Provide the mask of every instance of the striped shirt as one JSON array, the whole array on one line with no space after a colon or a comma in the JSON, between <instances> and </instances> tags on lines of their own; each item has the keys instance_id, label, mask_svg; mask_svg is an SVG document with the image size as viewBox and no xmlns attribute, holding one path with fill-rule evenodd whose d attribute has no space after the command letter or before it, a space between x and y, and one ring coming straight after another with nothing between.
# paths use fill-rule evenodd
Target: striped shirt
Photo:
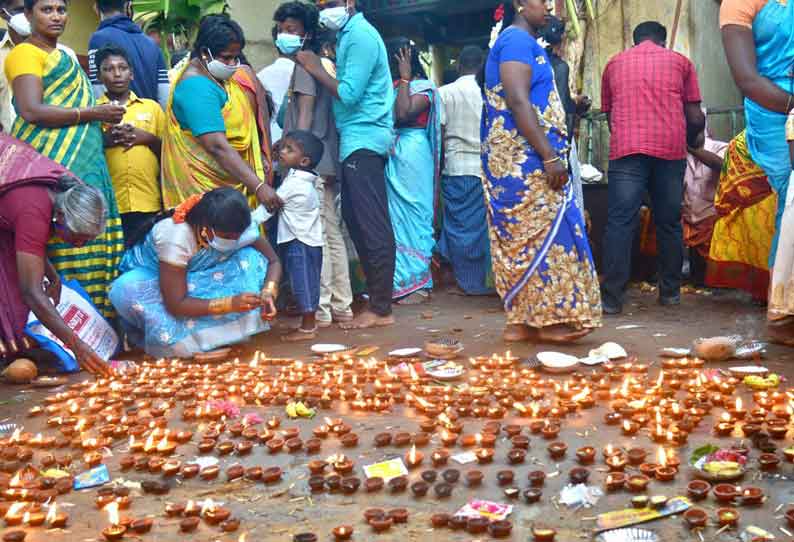
<instances>
[{"instance_id":1,"label":"striped shirt","mask_svg":"<svg viewBox=\"0 0 794 542\"><path fill-rule=\"evenodd\" d=\"M702 102L696 72L691 61L682 55L660 46L648 40L613 57L606 66L602 78L602 111L610 114L611 137L609 159L614 160L637 153L665 160L681 160L687 157L685 104Z\"/></svg>"}]
</instances>

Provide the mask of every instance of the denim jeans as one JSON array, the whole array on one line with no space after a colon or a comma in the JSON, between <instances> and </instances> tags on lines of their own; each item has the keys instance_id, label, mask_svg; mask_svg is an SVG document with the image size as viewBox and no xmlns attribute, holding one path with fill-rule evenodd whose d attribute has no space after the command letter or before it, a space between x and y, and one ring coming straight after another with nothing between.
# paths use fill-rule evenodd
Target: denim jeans
<instances>
[{"instance_id":1,"label":"denim jeans","mask_svg":"<svg viewBox=\"0 0 794 542\"><path fill-rule=\"evenodd\" d=\"M296 302L300 314L309 314L317 311L319 304L322 261L322 247L315 247L309 246L296 239L278 246L284 255L284 261L292 292Z\"/></svg>"},{"instance_id":2,"label":"denim jeans","mask_svg":"<svg viewBox=\"0 0 794 542\"><path fill-rule=\"evenodd\" d=\"M683 182L686 160L664 160L645 155L632 155L619 159L610 161L608 176L608 215L604 243L604 266L605 276L602 286L602 297L604 305L618 308L622 306L624 290L631 274L632 245L639 223L639 210L646 191L650 194L657 238L659 283L659 294L663 299L680 295L681 273L683 254L681 211L683 192Z\"/></svg>"}]
</instances>

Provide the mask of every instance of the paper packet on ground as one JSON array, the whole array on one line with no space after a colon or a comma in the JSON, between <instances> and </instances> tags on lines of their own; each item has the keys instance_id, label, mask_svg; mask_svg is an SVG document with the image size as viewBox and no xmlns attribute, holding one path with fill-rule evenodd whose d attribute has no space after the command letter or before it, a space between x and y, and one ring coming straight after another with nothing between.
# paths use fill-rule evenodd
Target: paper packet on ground
<instances>
[{"instance_id":1,"label":"paper packet on ground","mask_svg":"<svg viewBox=\"0 0 794 542\"><path fill-rule=\"evenodd\" d=\"M633 508L613 511L598 515L596 526L598 531L608 530L643 523L657 519L680 513L690 508L691 503L686 497L674 497L668 501L666 505L660 509L645 508L641 509L635 509Z\"/></svg>"},{"instance_id":2,"label":"paper packet on ground","mask_svg":"<svg viewBox=\"0 0 794 542\"><path fill-rule=\"evenodd\" d=\"M509 516L513 510L513 506L484 500L472 500L457 511L455 515L469 518L480 517L484 517L492 521L499 521L503 520Z\"/></svg>"},{"instance_id":3,"label":"paper packet on ground","mask_svg":"<svg viewBox=\"0 0 794 542\"><path fill-rule=\"evenodd\" d=\"M364 471L367 478L381 477L386 482L397 477L407 475L408 473L407 469L403 462L400 458L393 459L374 464L364 466Z\"/></svg>"},{"instance_id":4,"label":"paper packet on ground","mask_svg":"<svg viewBox=\"0 0 794 542\"><path fill-rule=\"evenodd\" d=\"M114 330L93 305L88 295L76 280L63 281L60 302L56 309L70 329L74 331L80 339L93 349L99 357L107 362L118 348L119 340ZM72 352L41 323L31 311L26 328L26 333L39 343L40 347L53 353L61 363L61 369L66 372L74 372L79 370L79 366Z\"/></svg>"}]
</instances>

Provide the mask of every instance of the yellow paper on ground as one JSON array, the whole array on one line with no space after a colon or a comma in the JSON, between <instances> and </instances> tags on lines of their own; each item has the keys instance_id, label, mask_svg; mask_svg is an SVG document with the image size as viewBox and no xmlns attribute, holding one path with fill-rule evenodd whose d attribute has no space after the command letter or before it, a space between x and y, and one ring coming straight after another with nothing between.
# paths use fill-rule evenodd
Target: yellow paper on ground
<instances>
[{"instance_id":1,"label":"yellow paper on ground","mask_svg":"<svg viewBox=\"0 0 794 542\"><path fill-rule=\"evenodd\" d=\"M640 509L631 508L622 510L618 510L601 514L597 518L597 527L598 531L609 530L639 524L676 514L684 511L691 507L691 503L686 497L678 496L670 499L665 506L659 509L646 508Z\"/></svg>"},{"instance_id":2,"label":"yellow paper on ground","mask_svg":"<svg viewBox=\"0 0 794 542\"><path fill-rule=\"evenodd\" d=\"M368 478L381 477L386 483L393 478L409 474L401 458L396 458L390 460L370 465L363 466L365 474Z\"/></svg>"},{"instance_id":3,"label":"yellow paper on ground","mask_svg":"<svg viewBox=\"0 0 794 542\"><path fill-rule=\"evenodd\" d=\"M54 478L56 479L65 477L70 476L70 473L62 470L56 469L51 469L41 472L42 477Z\"/></svg>"}]
</instances>

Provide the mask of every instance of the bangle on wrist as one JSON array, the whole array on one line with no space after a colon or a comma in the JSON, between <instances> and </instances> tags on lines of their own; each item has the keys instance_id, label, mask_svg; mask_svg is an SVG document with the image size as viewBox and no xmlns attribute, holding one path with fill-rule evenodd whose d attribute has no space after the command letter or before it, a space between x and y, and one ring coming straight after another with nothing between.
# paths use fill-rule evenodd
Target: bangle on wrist
<instances>
[{"instance_id":1,"label":"bangle on wrist","mask_svg":"<svg viewBox=\"0 0 794 542\"><path fill-rule=\"evenodd\" d=\"M789 94L787 102L786 111L787 114L791 112L792 110L792 101L794 101L794 94Z\"/></svg>"},{"instance_id":2,"label":"bangle on wrist","mask_svg":"<svg viewBox=\"0 0 794 542\"><path fill-rule=\"evenodd\" d=\"M81 112L80 108L75 108L75 110L77 114L76 124L81 124Z\"/></svg>"},{"instance_id":3,"label":"bangle on wrist","mask_svg":"<svg viewBox=\"0 0 794 542\"><path fill-rule=\"evenodd\" d=\"M544 165L550 165L556 162L562 161L560 156L556 156L550 159L542 161Z\"/></svg>"},{"instance_id":4,"label":"bangle on wrist","mask_svg":"<svg viewBox=\"0 0 794 542\"><path fill-rule=\"evenodd\" d=\"M410 80L404 79L401 78L400 81L401 85L402 84L410 85Z\"/></svg>"},{"instance_id":5,"label":"bangle on wrist","mask_svg":"<svg viewBox=\"0 0 794 542\"><path fill-rule=\"evenodd\" d=\"M267 183L265 181L261 181L254 191L254 196L258 198L258 194L259 190Z\"/></svg>"},{"instance_id":6,"label":"bangle on wrist","mask_svg":"<svg viewBox=\"0 0 794 542\"><path fill-rule=\"evenodd\" d=\"M220 315L230 313L232 310L232 297L225 297L223 298L218 298L210 300L209 305L209 310L210 314L216 315Z\"/></svg>"}]
</instances>

